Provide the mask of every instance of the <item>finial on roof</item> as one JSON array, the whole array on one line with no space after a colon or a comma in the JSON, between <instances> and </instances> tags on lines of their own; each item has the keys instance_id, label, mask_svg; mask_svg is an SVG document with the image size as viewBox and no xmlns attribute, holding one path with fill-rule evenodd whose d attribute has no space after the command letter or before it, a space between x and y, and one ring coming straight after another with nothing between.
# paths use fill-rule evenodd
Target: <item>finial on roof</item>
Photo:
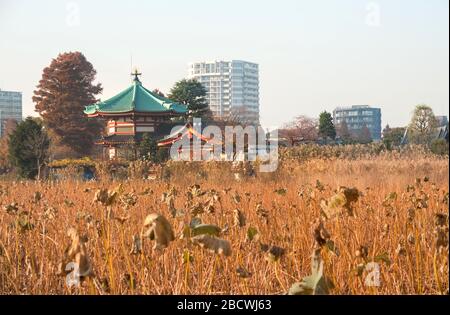
<instances>
[{"instance_id":1,"label":"finial on roof","mask_svg":"<svg viewBox=\"0 0 450 315\"><path fill-rule=\"evenodd\" d=\"M136 67L133 73L130 74L135 77L134 78L133 80L139 82L140 82L139 77L139 75L142 75L142 73L138 72L138 70Z\"/></svg>"}]
</instances>

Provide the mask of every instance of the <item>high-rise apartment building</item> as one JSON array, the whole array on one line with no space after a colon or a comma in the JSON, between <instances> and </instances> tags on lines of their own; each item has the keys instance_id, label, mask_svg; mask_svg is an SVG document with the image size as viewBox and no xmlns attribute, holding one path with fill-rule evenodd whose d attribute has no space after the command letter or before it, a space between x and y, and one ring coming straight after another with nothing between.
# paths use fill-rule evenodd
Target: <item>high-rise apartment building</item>
<instances>
[{"instance_id":1,"label":"high-rise apartment building","mask_svg":"<svg viewBox=\"0 0 450 315\"><path fill-rule=\"evenodd\" d=\"M369 129L371 136L373 140L381 140L381 108L374 108L367 105L353 105L355 106L344 107L340 107L336 108L333 112L333 117L335 126L339 126L343 121L345 121L350 132L356 134L362 130L365 125Z\"/></svg>"},{"instance_id":2,"label":"high-rise apartment building","mask_svg":"<svg viewBox=\"0 0 450 315\"><path fill-rule=\"evenodd\" d=\"M22 93L20 92L4 91L0 90L0 137L4 135L5 124L8 119L13 119L19 122L22 120Z\"/></svg>"},{"instance_id":3,"label":"high-rise apartment building","mask_svg":"<svg viewBox=\"0 0 450 315\"><path fill-rule=\"evenodd\" d=\"M198 62L189 64L189 78L193 78L197 80L204 86L207 91L207 98L210 109L215 117L225 119L231 119L243 123L259 125L259 68L258 64L237 60L232 61Z\"/></svg>"}]
</instances>

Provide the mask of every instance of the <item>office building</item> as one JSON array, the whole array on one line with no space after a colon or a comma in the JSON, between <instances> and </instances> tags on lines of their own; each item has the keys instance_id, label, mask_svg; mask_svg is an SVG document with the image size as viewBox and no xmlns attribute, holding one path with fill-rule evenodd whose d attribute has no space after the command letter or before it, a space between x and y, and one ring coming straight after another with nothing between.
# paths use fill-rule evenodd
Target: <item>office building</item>
<instances>
[{"instance_id":1,"label":"office building","mask_svg":"<svg viewBox=\"0 0 450 315\"><path fill-rule=\"evenodd\" d=\"M367 105L353 105L355 106L344 107L340 107L336 108L333 112L333 117L335 126L339 126L344 120L346 122L349 132L354 134L358 134L365 126L369 129L372 139L376 141L381 139L381 108L374 108Z\"/></svg>"},{"instance_id":2,"label":"office building","mask_svg":"<svg viewBox=\"0 0 450 315\"><path fill-rule=\"evenodd\" d=\"M19 122L22 120L22 93L18 92L6 91L0 90L0 137L5 134L5 124L8 119L13 119Z\"/></svg>"}]
</instances>

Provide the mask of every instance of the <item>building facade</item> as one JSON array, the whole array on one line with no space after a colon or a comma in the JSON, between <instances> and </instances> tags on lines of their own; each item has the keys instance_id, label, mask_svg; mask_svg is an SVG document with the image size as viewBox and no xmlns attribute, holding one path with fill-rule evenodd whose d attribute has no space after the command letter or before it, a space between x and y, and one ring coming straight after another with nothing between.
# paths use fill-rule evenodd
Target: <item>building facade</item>
<instances>
[{"instance_id":1,"label":"building facade","mask_svg":"<svg viewBox=\"0 0 450 315\"><path fill-rule=\"evenodd\" d=\"M355 106L344 107L340 107L336 108L333 112L333 117L335 126L338 126L345 121L347 125L349 132L356 134L362 130L365 126L369 129L372 139L376 141L381 140L381 108L374 108L367 105L353 105Z\"/></svg>"},{"instance_id":2,"label":"building facade","mask_svg":"<svg viewBox=\"0 0 450 315\"><path fill-rule=\"evenodd\" d=\"M243 123L255 125L259 125L259 112L260 108L259 101L259 68L258 64L239 60L229 61L197 62L189 64L188 77L191 79L195 79L201 83L207 91L207 98L210 109L215 117L221 119L230 119Z\"/></svg>"},{"instance_id":3,"label":"building facade","mask_svg":"<svg viewBox=\"0 0 450 315\"><path fill-rule=\"evenodd\" d=\"M100 119L104 120L106 125L105 134L95 143L103 146L103 157L107 155L109 159L122 158L131 158L136 156L136 144L140 143L144 135L147 134L155 140L159 140L171 132L173 125L170 118L179 117L183 117L187 112L187 108L183 105L177 103L159 95L144 87L138 77L141 74L136 71L133 73L134 79L131 86L111 98L99 103L86 106L84 113L87 117Z\"/></svg>"},{"instance_id":4,"label":"building facade","mask_svg":"<svg viewBox=\"0 0 450 315\"><path fill-rule=\"evenodd\" d=\"M4 91L0 90L0 137L4 135L5 131L5 124L8 119L13 119L19 122L22 120L22 92Z\"/></svg>"}]
</instances>

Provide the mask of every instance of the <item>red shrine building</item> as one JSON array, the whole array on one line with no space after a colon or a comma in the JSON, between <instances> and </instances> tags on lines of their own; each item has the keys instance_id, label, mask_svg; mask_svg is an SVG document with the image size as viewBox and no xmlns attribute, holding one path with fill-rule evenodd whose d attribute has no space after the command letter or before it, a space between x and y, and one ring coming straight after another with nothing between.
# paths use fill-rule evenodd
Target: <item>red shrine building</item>
<instances>
[{"instance_id":1,"label":"red shrine building","mask_svg":"<svg viewBox=\"0 0 450 315\"><path fill-rule=\"evenodd\" d=\"M184 160L194 160L194 152L198 152L205 159L213 159L212 155L214 151L214 145L218 146L220 151L221 151L223 143L220 139L215 139L212 137L205 137L201 132L201 127L195 128L190 122L172 131L172 133L161 139L158 143L158 147L168 149L177 142L187 140L181 143L177 150L177 156L173 156L172 158Z\"/></svg>"},{"instance_id":2,"label":"red shrine building","mask_svg":"<svg viewBox=\"0 0 450 315\"><path fill-rule=\"evenodd\" d=\"M132 85L112 98L92 105L86 106L84 112L90 118L96 117L104 120L106 124L106 133L95 143L103 146L103 155L113 159L120 157L128 157L134 154L134 145L139 143L145 133L147 133L155 140L165 139L164 144L168 145L166 136L170 135L172 127L175 125L173 119L179 117L185 117L188 111L186 106L172 101L153 92L145 88L139 79L140 73L136 71L132 74L134 77Z\"/></svg>"}]
</instances>

